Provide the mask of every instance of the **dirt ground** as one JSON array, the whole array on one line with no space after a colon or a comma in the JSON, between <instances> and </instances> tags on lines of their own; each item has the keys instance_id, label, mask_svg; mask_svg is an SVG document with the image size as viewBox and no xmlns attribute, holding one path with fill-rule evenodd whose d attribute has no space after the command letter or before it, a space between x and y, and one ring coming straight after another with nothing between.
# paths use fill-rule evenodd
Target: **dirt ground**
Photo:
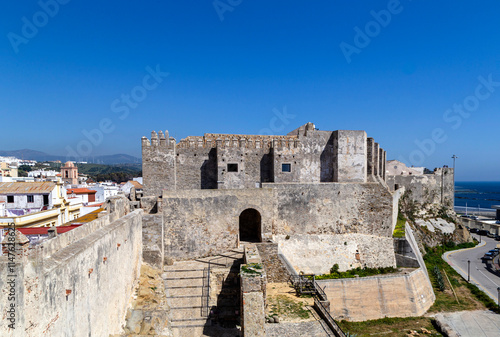
<instances>
[{"instance_id":1,"label":"dirt ground","mask_svg":"<svg viewBox=\"0 0 500 337\"><path fill-rule=\"evenodd\" d=\"M314 300L312 297L298 297L296 294L295 289L291 287L288 283L268 283L266 289L267 293L266 316L272 316L277 315L281 322L288 322L292 323L317 320L311 311L313 310Z\"/></svg>"}]
</instances>

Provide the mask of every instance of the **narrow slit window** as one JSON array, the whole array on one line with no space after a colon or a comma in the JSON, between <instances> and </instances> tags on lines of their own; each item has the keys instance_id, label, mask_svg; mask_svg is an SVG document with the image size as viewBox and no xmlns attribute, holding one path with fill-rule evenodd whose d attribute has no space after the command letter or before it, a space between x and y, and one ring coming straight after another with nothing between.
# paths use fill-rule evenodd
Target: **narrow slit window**
<instances>
[{"instance_id":1,"label":"narrow slit window","mask_svg":"<svg viewBox=\"0 0 500 337\"><path fill-rule=\"evenodd\" d=\"M282 166L282 172L291 172L291 164L289 163L283 163Z\"/></svg>"}]
</instances>

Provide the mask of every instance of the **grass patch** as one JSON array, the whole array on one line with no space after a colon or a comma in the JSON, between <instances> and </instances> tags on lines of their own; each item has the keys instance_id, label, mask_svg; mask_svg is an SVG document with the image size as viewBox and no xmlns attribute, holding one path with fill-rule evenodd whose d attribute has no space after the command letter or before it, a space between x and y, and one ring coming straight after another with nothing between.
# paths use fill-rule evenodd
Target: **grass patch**
<instances>
[{"instance_id":1,"label":"grass patch","mask_svg":"<svg viewBox=\"0 0 500 337\"><path fill-rule=\"evenodd\" d=\"M474 285L468 283L447 263L440 257L446 252L466 248L476 247L477 243L466 243L457 245L452 242L448 242L441 246L432 248L426 247L426 255L423 257L429 272L429 277L433 286L436 297L436 301L428 312L449 312L467 310L485 310L486 308L499 313L496 303L478 288ZM443 288L438 278L437 273L433 272L436 268L446 273L450 280L458 297L459 303L458 304L451 290L449 283L445 279Z\"/></svg>"},{"instance_id":2,"label":"grass patch","mask_svg":"<svg viewBox=\"0 0 500 337\"><path fill-rule=\"evenodd\" d=\"M398 215L397 221L393 235L394 238L404 238L405 236L405 227L406 221L407 221L402 212L399 212Z\"/></svg>"},{"instance_id":3,"label":"grass patch","mask_svg":"<svg viewBox=\"0 0 500 337\"><path fill-rule=\"evenodd\" d=\"M289 319L295 320L300 319L305 320L310 318L310 311L306 307L305 303L299 300L295 300L289 296L283 295L278 295L273 297L268 298L268 302L269 314L271 316L277 315L284 318Z\"/></svg>"},{"instance_id":4,"label":"grass patch","mask_svg":"<svg viewBox=\"0 0 500 337\"><path fill-rule=\"evenodd\" d=\"M315 280L331 279L352 278L359 276L359 277L363 277L372 276L399 272L397 268L390 267L378 268L360 268L360 267L343 272L338 271L339 267L336 263L330 270L329 274L315 276Z\"/></svg>"},{"instance_id":5,"label":"grass patch","mask_svg":"<svg viewBox=\"0 0 500 337\"><path fill-rule=\"evenodd\" d=\"M248 263L250 264L242 265L241 268L241 273L250 276L254 276L261 275L263 271L262 269L263 269L262 265L259 263Z\"/></svg>"},{"instance_id":6,"label":"grass patch","mask_svg":"<svg viewBox=\"0 0 500 337\"><path fill-rule=\"evenodd\" d=\"M345 333L349 332L352 336L354 333L357 337L372 336L374 335L379 336L398 336L406 336L410 330L416 331L423 335L421 332L423 328L431 332L431 334L426 334L423 336L442 336L436 329L433 324L433 319L426 317L409 317L407 318L386 318L375 320L360 322L355 322L341 321L337 323Z\"/></svg>"}]
</instances>

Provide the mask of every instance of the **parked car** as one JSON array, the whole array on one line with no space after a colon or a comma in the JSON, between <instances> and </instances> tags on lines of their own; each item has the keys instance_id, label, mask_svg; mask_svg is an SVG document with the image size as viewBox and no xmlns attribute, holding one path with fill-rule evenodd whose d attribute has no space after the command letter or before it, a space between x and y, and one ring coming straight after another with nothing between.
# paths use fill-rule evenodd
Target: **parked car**
<instances>
[{"instance_id":1,"label":"parked car","mask_svg":"<svg viewBox=\"0 0 500 337\"><path fill-rule=\"evenodd\" d=\"M496 235L495 238L495 240L500 241L500 235Z\"/></svg>"},{"instance_id":2,"label":"parked car","mask_svg":"<svg viewBox=\"0 0 500 337\"><path fill-rule=\"evenodd\" d=\"M482 260L493 260L494 255L495 254L491 252L487 252L487 254L486 252L482 258Z\"/></svg>"},{"instance_id":3,"label":"parked car","mask_svg":"<svg viewBox=\"0 0 500 337\"><path fill-rule=\"evenodd\" d=\"M471 228L470 231L472 233L477 233L478 231L478 229L476 228Z\"/></svg>"},{"instance_id":4,"label":"parked car","mask_svg":"<svg viewBox=\"0 0 500 337\"><path fill-rule=\"evenodd\" d=\"M492 233L488 232L487 235L487 237L494 238L495 238L496 235Z\"/></svg>"},{"instance_id":5,"label":"parked car","mask_svg":"<svg viewBox=\"0 0 500 337\"><path fill-rule=\"evenodd\" d=\"M484 236L488 234L490 232L486 230L478 230L477 233L479 235Z\"/></svg>"}]
</instances>

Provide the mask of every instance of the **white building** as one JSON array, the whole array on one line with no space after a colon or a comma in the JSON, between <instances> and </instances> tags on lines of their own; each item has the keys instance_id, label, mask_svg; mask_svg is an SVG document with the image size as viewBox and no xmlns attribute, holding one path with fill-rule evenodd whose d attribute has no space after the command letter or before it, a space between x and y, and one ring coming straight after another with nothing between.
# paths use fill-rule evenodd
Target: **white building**
<instances>
[{"instance_id":1,"label":"white building","mask_svg":"<svg viewBox=\"0 0 500 337\"><path fill-rule=\"evenodd\" d=\"M57 180L57 176L59 173L59 172L52 170L36 170L28 172L28 177L31 177L39 179L46 179L50 180L55 181Z\"/></svg>"},{"instance_id":2,"label":"white building","mask_svg":"<svg viewBox=\"0 0 500 337\"><path fill-rule=\"evenodd\" d=\"M389 160L386 164L386 175L423 175L424 173L425 167L407 167L407 165L399 161L395 160Z\"/></svg>"},{"instance_id":3,"label":"white building","mask_svg":"<svg viewBox=\"0 0 500 337\"><path fill-rule=\"evenodd\" d=\"M62 182L8 182L0 183L0 201L2 213L0 219L0 227L8 226L9 223L14 223L19 227L28 227L59 226L69 221L79 217L82 204L80 201L73 202L66 200Z\"/></svg>"},{"instance_id":4,"label":"white building","mask_svg":"<svg viewBox=\"0 0 500 337\"><path fill-rule=\"evenodd\" d=\"M119 190L118 186L113 182L107 182L103 183L100 183L92 185L87 186L88 189L96 191L95 201L98 202L103 202L108 198L112 196L114 196L118 194Z\"/></svg>"}]
</instances>

